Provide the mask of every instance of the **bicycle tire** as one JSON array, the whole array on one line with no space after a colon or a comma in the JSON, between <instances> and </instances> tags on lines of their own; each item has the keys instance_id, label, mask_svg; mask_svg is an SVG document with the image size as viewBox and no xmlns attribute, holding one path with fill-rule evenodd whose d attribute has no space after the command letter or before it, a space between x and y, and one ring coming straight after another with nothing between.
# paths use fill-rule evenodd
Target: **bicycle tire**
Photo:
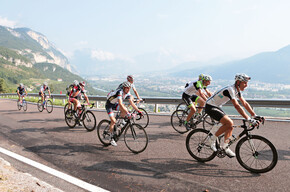
<instances>
[{"instance_id":1,"label":"bicycle tire","mask_svg":"<svg viewBox=\"0 0 290 192\"><path fill-rule=\"evenodd\" d=\"M188 115L186 111L182 110L176 110L176 112L175 110L171 116L171 124L174 130L181 134L183 134L187 132L188 132L188 131L184 125L184 121L185 121Z\"/></svg>"},{"instance_id":2,"label":"bicycle tire","mask_svg":"<svg viewBox=\"0 0 290 192\"><path fill-rule=\"evenodd\" d=\"M186 140L186 146L187 150L191 156L195 159L200 162L206 162L211 160L216 157L217 152L215 152L210 148L210 144L208 138L207 139L209 131L204 129L194 129L187 135Z\"/></svg>"},{"instance_id":3,"label":"bicycle tire","mask_svg":"<svg viewBox=\"0 0 290 192\"><path fill-rule=\"evenodd\" d=\"M134 117L134 123L141 125L144 129L145 128L148 126L149 122L149 116L145 109L141 108L137 108L140 110L138 111L141 111L143 115L141 118L140 114L139 116L137 111L132 112L135 113L137 115L135 119Z\"/></svg>"},{"instance_id":4,"label":"bicycle tire","mask_svg":"<svg viewBox=\"0 0 290 192\"><path fill-rule=\"evenodd\" d=\"M264 173L270 171L276 166L278 159L278 155L277 151L275 147L270 141L263 137L258 135L252 135L249 140L247 137L244 137L237 143L236 148L236 157L240 165L247 170L254 173ZM253 155L252 149L247 141L252 142L253 146L254 145L255 152ZM261 166L265 165L265 167Z\"/></svg>"},{"instance_id":5,"label":"bicycle tire","mask_svg":"<svg viewBox=\"0 0 290 192\"><path fill-rule=\"evenodd\" d=\"M110 121L105 119L101 121L100 122L97 127L97 131L98 137L101 142L104 146L106 146L110 145L111 137L109 133Z\"/></svg>"},{"instance_id":6,"label":"bicycle tire","mask_svg":"<svg viewBox=\"0 0 290 192\"><path fill-rule=\"evenodd\" d=\"M27 102L25 101L23 101L23 110L26 111L27 111Z\"/></svg>"},{"instance_id":7,"label":"bicycle tire","mask_svg":"<svg viewBox=\"0 0 290 192\"><path fill-rule=\"evenodd\" d=\"M96 118L94 114L92 114L94 113L90 111L86 111L83 116L83 121L82 119L85 128L86 128L88 132L89 130L89 132L94 130L96 127Z\"/></svg>"},{"instance_id":8,"label":"bicycle tire","mask_svg":"<svg viewBox=\"0 0 290 192\"><path fill-rule=\"evenodd\" d=\"M74 114L73 110L67 110L67 112L65 114L65 121L67 125L71 128L74 128L75 127L77 123L76 118Z\"/></svg>"},{"instance_id":9,"label":"bicycle tire","mask_svg":"<svg viewBox=\"0 0 290 192\"><path fill-rule=\"evenodd\" d=\"M21 105L20 101L17 101L17 106L18 110L21 110Z\"/></svg>"},{"instance_id":10,"label":"bicycle tire","mask_svg":"<svg viewBox=\"0 0 290 192\"><path fill-rule=\"evenodd\" d=\"M42 102L43 104L42 100L38 100L37 106L40 113L41 112L42 112L44 108L43 107Z\"/></svg>"},{"instance_id":11,"label":"bicycle tire","mask_svg":"<svg viewBox=\"0 0 290 192\"><path fill-rule=\"evenodd\" d=\"M181 102L181 103L177 105L176 110L186 110L188 108L186 104L184 103L186 102Z\"/></svg>"},{"instance_id":12,"label":"bicycle tire","mask_svg":"<svg viewBox=\"0 0 290 192\"><path fill-rule=\"evenodd\" d=\"M64 115L65 113L68 109L72 109L72 103L69 108L68 105L70 104L66 103L66 105L64 107Z\"/></svg>"},{"instance_id":13,"label":"bicycle tire","mask_svg":"<svg viewBox=\"0 0 290 192\"><path fill-rule=\"evenodd\" d=\"M45 102L47 112L50 113L53 111L53 104L51 100L47 100L46 103Z\"/></svg>"},{"instance_id":14,"label":"bicycle tire","mask_svg":"<svg viewBox=\"0 0 290 192\"><path fill-rule=\"evenodd\" d=\"M218 123L217 121L216 121L208 115L206 115L203 120L203 128L207 130L211 130L214 125Z\"/></svg>"},{"instance_id":15,"label":"bicycle tire","mask_svg":"<svg viewBox=\"0 0 290 192\"><path fill-rule=\"evenodd\" d=\"M132 124L128 126L127 127L124 134L124 140L126 145L128 149L134 153L140 153L144 151L147 147L148 143L148 138L147 134L145 130L141 125L137 124Z\"/></svg>"}]
</instances>

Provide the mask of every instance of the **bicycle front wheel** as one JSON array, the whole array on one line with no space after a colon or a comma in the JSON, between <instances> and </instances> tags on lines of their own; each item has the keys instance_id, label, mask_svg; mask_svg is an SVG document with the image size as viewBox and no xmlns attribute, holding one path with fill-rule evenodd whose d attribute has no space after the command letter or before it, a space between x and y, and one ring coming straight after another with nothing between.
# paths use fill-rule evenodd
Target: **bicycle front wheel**
<instances>
[{"instance_id":1,"label":"bicycle front wheel","mask_svg":"<svg viewBox=\"0 0 290 192\"><path fill-rule=\"evenodd\" d=\"M73 110L67 110L65 114L65 121L66 123L70 128L74 128L75 127L77 122L76 119L75 115L74 114Z\"/></svg>"},{"instance_id":2,"label":"bicycle front wheel","mask_svg":"<svg viewBox=\"0 0 290 192\"><path fill-rule=\"evenodd\" d=\"M68 109L72 109L72 103L69 108L69 103L65 103L67 104L64 106L64 115Z\"/></svg>"},{"instance_id":3,"label":"bicycle front wheel","mask_svg":"<svg viewBox=\"0 0 290 192\"><path fill-rule=\"evenodd\" d=\"M237 143L236 150L236 157L241 166L253 173L263 173L267 172L271 170L276 166L278 159L278 155L277 151L275 147L270 141L265 138L261 136L256 135L252 135L251 138L244 137Z\"/></svg>"},{"instance_id":4,"label":"bicycle front wheel","mask_svg":"<svg viewBox=\"0 0 290 192\"><path fill-rule=\"evenodd\" d=\"M138 115L138 112L136 111L133 112L137 115L135 119L134 118L134 123L138 123L140 125L144 128L146 128L148 126L149 122L149 116L145 109L141 108L137 108L142 112L143 116Z\"/></svg>"},{"instance_id":5,"label":"bicycle front wheel","mask_svg":"<svg viewBox=\"0 0 290 192\"><path fill-rule=\"evenodd\" d=\"M19 101L17 101L17 106L18 110L21 110L21 102Z\"/></svg>"},{"instance_id":6,"label":"bicycle front wheel","mask_svg":"<svg viewBox=\"0 0 290 192\"><path fill-rule=\"evenodd\" d=\"M53 104L51 100L47 100L45 106L46 104L46 109L48 113L51 113L53 110Z\"/></svg>"},{"instance_id":7,"label":"bicycle front wheel","mask_svg":"<svg viewBox=\"0 0 290 192\"><path fill-rule=\"evenodd\" d=\"M41 111L42 113L43 109L44 109L42 104L43 104L42 100L39 100L37 104L37 107L40 113Z\"/></svg>"},{"instance_id":8,"label":"bicycle front wheel","mask_svg":"<svg viewBox=\"0 0 290 192\"><path fill-rule=\"evenodd\" d=\"M175 131L176 131L181 134L183 134L189 131L185 128L184 122L186 119L188 115L186 111L182 110L177 110L175 111L174 111L171 117L171 124Z\"/></svg>"},{"instance_id":9,"label":"bicycle front wheel","mask_svg":"<svg viewBox=\"0 0 290 192\"><path fill-rule=\"evenodd\" d=\"M26 111L27 111L27 102L25 101L23 101L23 110Z\"/></svg>"},{"instance_id":10,"label":"bicycle front wheel","mask_svg":"<svg viewBox=\"0 0 290 192\"><path fill-rule=\"evenodd\" d=\"M210 147L209 135L209 131L204 129L194 129L187 135L186 142L186 146L187 150L191 156L195 159L200 162L204 162L212 160L216 155L216 151L215 153Z\"/></svg>"},{"instance_id":11,"label":"bicycle front wheel","mask_svg":"<svg viewBox=\"0 0 290 192\"><path fill-rule=\"evenodd\" d=\"M94 114L92 114L94 113L90 111L86 111L83 116L83 122L84 126L87 130L88 131L93 131L96 127L96 119Z\"/></svg>"},{"instance_id":12,"label":"bicycle front wheel","mask_svg":"<svg viewBox=\"0 0 290 192\"><path fill-rule=\"evenodd\" d=\"M97 127L97 131L98 137L102 144L106 146L110 145L111 137L109 130L110 126L110 121L105 119L103 120L99 123Z\"/></svg>"},{"instance_id":13,"label":"bicycle front wheel","mask_svg":"<svg viewBox=\"0 0 290 192\"><path fill-rule=\"evenodd\" d=\"M148 138L147 134L145 130L141 125L137 124L132 124L128 126L127 127L124 134L124 140L126 145L128 149L134 153L139 153L143 152L146 148L148 144Z\"/></svg>"}]
</instances>

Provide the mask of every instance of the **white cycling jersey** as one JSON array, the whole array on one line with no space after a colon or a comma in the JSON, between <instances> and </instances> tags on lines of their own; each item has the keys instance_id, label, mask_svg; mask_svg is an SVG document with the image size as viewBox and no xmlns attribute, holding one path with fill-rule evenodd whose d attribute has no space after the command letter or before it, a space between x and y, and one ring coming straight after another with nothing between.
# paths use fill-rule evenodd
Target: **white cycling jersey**
<instances>
[{"instance_id":1,"label":"white cycling jersey","mask_svg":"<svg viewBox=\"0 0 290 192\"><path fill-rule=\"evenodd\" d=\"M50 90L48 86L47 85L45 89L44 90L44 86L41 86L40 88L40 92L44 92Z\"/></svg>"},{"instance_id":2,"label":"white cycling jersey","mask_svg":"<svg viewBox=\"0 0 290 192\"><path fill-rule=\"evenodd\" d=\"M237 90L235 86L236 85L233 85L225 87L218 91L217 92L207 99L206 103L215 106L220 107L225 104L229 101L233 99L237 99L237 97L241 97L241 93L237 91Z\"/></svg>"},{"instance_id":3,"label":"white cycling jersey","mask_svg":"<svg viewBox=\"0 0 290 192\"><path fill-rule=\"evenodd\" d=\"M118 101L119 99L124 100L129 94L130 93L126 94L124 93L122 89L117 89L117 90L109 92L107 96L107 101L108 101L112 104L118 103Z\"/></svg>"},{"instance_id":4,"label":"white cycling jersey","mask_svg":"<svg viewBox=\"0 0 290 192\"><path fill-rule=\"evenodd\" d=\"M206 85L205 87L202 83L202 81L190 81L192 82L188 82L185 86L184 93L185 93L190 96L195 95L196 95L199 89L206 89Z\"/></svg>"}]
</instances>

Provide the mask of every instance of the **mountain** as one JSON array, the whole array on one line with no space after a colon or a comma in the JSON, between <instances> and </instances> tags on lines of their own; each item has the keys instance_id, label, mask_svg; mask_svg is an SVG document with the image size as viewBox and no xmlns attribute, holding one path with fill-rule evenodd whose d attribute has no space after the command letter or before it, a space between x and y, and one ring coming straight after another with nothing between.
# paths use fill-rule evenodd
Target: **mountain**
<instances>
[{"instance_id":1,"label":"mountain","mask_svg":"<svg viewBox=\"0 0 290 192\"><path fill-rule=\"evenodd\" d=\"M16 51L19 54L29 59L29 61L21 62L16 62L17 65L24 65L30 67L36 63L40 63L44 62L57 64L58 65L69 70L70 70L70 66L67 58L43 35L28 28L12 28L0 26L0 46ZM8 60L10 58L4 58L4 59Z\"/></svg>"},{"instance_id":2,"label":"mountain","mask_svg":"<svg viewBox=\"0 0 290 192\"><path fill-rule=\"evenodd\" d=\"M253 80L255 80L272 83L283 83L290 84L290 78L289 74L290 70L290 45L289 45L274 52L266 52L260 53L245 59L228 62L217 65L207 65L205 66L201 63L192 63L197 67L185 70L180 70L176 72L170 73L171 76L182 77L197 77L201 73L209 74L215 79L233 80L236 73L245 73L252 77ZM180 68L184 65L181 63Z\"/></svg>"}]
</instances>

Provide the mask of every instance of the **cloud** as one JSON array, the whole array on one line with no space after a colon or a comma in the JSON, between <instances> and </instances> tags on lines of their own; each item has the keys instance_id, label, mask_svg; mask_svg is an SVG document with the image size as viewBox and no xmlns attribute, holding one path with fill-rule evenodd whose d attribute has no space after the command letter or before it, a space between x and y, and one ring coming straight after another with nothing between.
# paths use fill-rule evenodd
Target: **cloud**
<instances>
[{"instance_id":1,"label":"cloud","mask_svg":"<svg viewBox=\"0 0 290 192\"><path fill-rule=\"evenodd\" d=\"M15 21L11 21L4 17L1 17L0 15L0 25L13 28L16 26L17 22Z\"/></svg>"},{"instance_id":2,"label":"cloud","mask_svg":"<svg viewBox=\"0 0 290 192\"><path fill-rule=\"evenodd\" d=\"M91 53L91 58L96 59L100 61L108 61L119 60L126 61L132 63L134 62L134 60L128 57L121 55L116 54L109 52L108 52L101 50L92 50Z\"/></svg>"}]
</instances>

